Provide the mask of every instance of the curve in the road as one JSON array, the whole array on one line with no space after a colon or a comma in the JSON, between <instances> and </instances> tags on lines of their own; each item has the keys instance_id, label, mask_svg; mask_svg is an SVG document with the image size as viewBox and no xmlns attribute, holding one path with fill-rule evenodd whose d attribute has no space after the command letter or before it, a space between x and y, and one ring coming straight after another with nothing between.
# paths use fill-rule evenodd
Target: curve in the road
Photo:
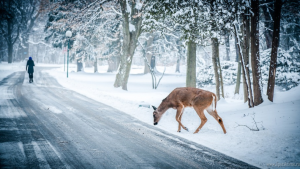
<instances>
[{"instance_id":1,"label":"curve in the road","mask_svg":"<svg viewBox=\"0 0 300 169\"><path fill-rule=\"evenodd\" d=\"M88 98L73 91L64 88L58 84L56 80L47 74L41 72L41 69L37 68L34 79L34 83L28 84L25 72L17 72L8 76L0 82L0 166L4 168L257 168L248 164L220 153L211 149L189 141L166 132L144 123L122 112L111 107Z\"/></svg>"}]
</instances>

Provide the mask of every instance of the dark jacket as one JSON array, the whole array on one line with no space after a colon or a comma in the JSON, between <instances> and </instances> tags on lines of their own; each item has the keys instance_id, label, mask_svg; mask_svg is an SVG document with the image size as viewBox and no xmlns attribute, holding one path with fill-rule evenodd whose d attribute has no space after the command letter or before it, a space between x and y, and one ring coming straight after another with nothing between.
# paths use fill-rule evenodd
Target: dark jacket
<instances>
[{"instance_id":1,"label":"dark jacket","mask_svg":"<svg viewBox=\"0 0 300 169\"><path fill-rule=\"evenodd\" d=\"M33 60L29 60L27 61L26 70L28 65L28 73L33 73L34 71L33 65L34 67L35 65Z\"/></svg>"}]
</instances>

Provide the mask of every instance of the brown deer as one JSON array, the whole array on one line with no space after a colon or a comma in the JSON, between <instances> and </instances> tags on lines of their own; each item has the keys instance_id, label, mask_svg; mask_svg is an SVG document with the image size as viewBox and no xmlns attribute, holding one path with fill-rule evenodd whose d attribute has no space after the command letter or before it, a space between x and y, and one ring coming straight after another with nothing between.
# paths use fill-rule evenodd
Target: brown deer
<instances>
[{"instance_id":1,"label":"brown deer","mask_svg":"<svg viewBox=\"0 0 300 169\"><path fill-rule=\"evenodd\" d=\"M180 87L182 88L178 88L174 89L165 99L164 98L158 108L152 106L154 110L153 114L154 120L154 125L157 125L163 114L170 108L178 109L177 110L176 116L176 120L179 124L177 133L181 131L181 127L186 130L188 131L188 128L184 126L181 122L181 118L185 107L193 107L199 116L201 120L201 123L194 133L194 134L199 132L199 131L207 121L207 119L204 113L204 109L205 110L218 121L223 130L224 134L226 134L226 131L222 120L217 113L216 108L216 102L217 104L216 98L217 98L215 94L211 92L204 90L196 88L186 87Z\"/></svg>"}]
</instances>

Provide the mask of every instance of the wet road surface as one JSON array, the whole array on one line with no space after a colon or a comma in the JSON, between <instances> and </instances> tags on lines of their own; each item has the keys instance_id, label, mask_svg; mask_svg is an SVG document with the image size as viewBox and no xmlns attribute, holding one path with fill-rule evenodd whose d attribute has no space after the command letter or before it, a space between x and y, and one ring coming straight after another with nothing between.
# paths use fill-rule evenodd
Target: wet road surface
<instances>
[{"instance_id":1,"label":"wet road surface","mask_svg":"<svg viewBox=\"0 0 300 169\"><path fill-rule=\"evenodd\" d=\"M62 87L54 78L41 71L42 68L36 68L34 75L34 83L28 84L28 75L23 72L17 72L8 76L0 82L0 168L52 168L56 169L63 168L227 168L255 168L255 167L198 144L194 143L161 130L140 121L124 113L111 107L88 98L75 92Z\"/></svg>"}]
</instances>

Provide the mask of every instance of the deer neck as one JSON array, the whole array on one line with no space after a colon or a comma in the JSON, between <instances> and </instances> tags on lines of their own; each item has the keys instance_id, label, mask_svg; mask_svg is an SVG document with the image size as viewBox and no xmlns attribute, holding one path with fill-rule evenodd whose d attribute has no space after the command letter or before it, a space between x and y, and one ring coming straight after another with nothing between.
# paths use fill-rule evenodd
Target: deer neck
<instances>
[{"instance_id":1,"label":"deer neck","mask_svg":"<svg viewBox=\"0 0 300 169\"><path fill-rule=\"evenodd\" d=\"M172 107L165 101L163 101L159 106L157 109L157 110L161 116L163 114L170 108Z\"/></svg>"}]
</instances>

